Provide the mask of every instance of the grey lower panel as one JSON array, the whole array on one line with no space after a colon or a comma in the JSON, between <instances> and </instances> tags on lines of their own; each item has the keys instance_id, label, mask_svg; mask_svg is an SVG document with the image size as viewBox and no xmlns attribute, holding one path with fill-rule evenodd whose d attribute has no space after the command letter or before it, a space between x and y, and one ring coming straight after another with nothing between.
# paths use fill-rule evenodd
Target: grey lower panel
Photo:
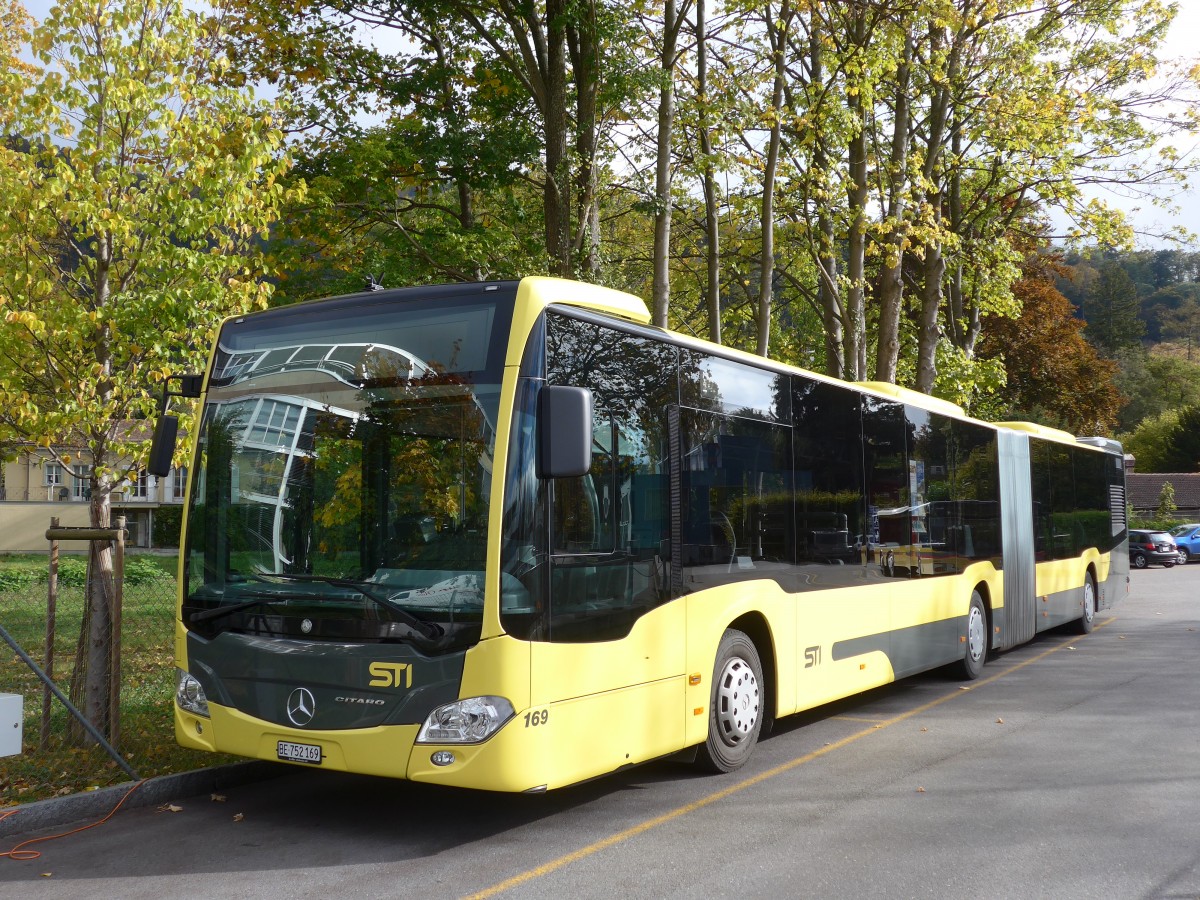
<instances>
[{"instance_id":1,"label":"grey lower panel","mask_svg":"<svg viewBox=\"0 0 1200 900\"><path fill-rule=\"evenodd\" d=\"M1083 588L1078 587L1038 597L1036 629L1038 633L1081 618L1082 613Z\"/></svg>"},{"instance_id":2,"label":"grey lower panel","mask_svg":"<svg viewBox=\"0 0 1200 900\"><path fill-rule=\"evenodd\" d=\"M1114 550L1112 556L1113 564L1110 570L1108 579L1098 586L1097 610L1112 609L1115 605L1128 598L1129 586L1128 554L1123 545Z\"/></svg>"},{"instance_id":3,"label":"grey lower panel","mask_svg":"<svg viewBox=\"0 0 1200 900\"><path fill-rule=\"evenodd\" d=\"M887 633L870 635L834 643L831 657L836 661L875 652L882 652L888 655L896 679L960 660L965 652L961 640L965 634L966 618L962 616L910 627Z\"/></svg>"}]
</instances>

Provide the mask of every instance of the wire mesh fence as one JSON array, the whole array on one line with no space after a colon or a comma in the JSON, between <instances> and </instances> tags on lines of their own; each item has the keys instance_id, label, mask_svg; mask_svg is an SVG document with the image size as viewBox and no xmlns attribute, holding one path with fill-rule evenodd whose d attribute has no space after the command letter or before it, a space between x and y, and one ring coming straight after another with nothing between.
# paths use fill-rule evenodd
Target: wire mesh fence
<instances>
[{"instance_id":1,"label":"wire mesh fence","mask_svg":"<svg viewBox=\"0 0 1200 900\"><path fill-rule=\"evenodd\" d=\"M93 564L89 581L88 555L64 555L58 560L56 597L52 597L49 557L0 557L0 624L132 765L144 776L208 763L176 748L173 736L175 556L128 555L124 559L118 619L112 614L116 585L111 572ZM124 780L127 776L50 693L31 668L5 644L0 644L0 692L20 694L23 699L23 738L21 755L0 758L0 806ZM116 641L120 651L116 659L104 656ZM119 668L119 678L110 678L114 668Z\"/></svg>"}]
</instances>

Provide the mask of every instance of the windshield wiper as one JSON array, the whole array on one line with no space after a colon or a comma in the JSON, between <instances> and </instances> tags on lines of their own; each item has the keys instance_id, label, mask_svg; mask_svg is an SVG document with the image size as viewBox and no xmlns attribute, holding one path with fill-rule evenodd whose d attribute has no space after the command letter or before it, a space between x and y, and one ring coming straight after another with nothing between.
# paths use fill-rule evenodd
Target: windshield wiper
<instances>
[{"instance_id":1,"label":"windshield wiper","mask_svg":"<svg viewBox=\"0 0 1200 900\"><path fill-rule=\"evenodd\" d=\"M260 605L268 605L281 598L271 595L265 595L230 605L217 607L190 614L189 621L196 623L207 621L219 618Z\"/></svg>"},{"instance_id":2,"label":"windshield wiper","mask_svg":"<svg viewBox=\"0 0 1200 900\"><path fill-rule=\"evenodd\" d=\"M284 573L259 573L258 577L262 579L274 578L299 582L320 583L346 588L357 592L378 605L387 609L399 617L401 621L416 632L416 636L435 643L444 633L438 624L422 620L394 602L367 589L359 582L327 576Z\"/></svg>"}]
</instances>

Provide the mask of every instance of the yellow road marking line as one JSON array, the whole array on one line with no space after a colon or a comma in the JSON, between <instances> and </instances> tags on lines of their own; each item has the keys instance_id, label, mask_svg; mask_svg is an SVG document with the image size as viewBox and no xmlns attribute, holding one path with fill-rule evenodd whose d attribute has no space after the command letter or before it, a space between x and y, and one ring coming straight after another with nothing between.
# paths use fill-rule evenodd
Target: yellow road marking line
<instances>
[{"instance_id":1,"label":"yellow road marking line","mask_svg":"<svg viewBox=\"0 0 1200 900\"><path fill-rule=\"evenodd\" d=\"M518 874L488 888L467 896L473 900L484 900L602 851L683 816L703 808L842 748L862 738L918 715L966 693L960 689L891 718L881 720L870 728L860 731L690 803L648 820L546 863ZM970 683L971 690L990 684L1028 665L1035 663L1073 644L1074 640L1065 640L1055 646L986 678ZM1103 627L1113 622L1115 617L1097 625Z\"/></svg>"}]
</instances>

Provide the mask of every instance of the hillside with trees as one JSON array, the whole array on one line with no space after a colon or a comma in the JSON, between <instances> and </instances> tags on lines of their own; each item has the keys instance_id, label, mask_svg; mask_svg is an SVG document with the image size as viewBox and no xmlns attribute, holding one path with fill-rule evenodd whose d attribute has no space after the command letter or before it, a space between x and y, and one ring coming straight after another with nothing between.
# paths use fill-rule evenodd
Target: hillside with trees
<instances>
[{"instance_id":1,"label":"hillside with trees","mask_svg":"<svg viewBox=\"0 0 1200 900\"><path fill-rule=\"evenodd\" d=\"M1200 328L1200 252L1162 249L1137 252L1099 251L1067 254L1056 279L1056 288L1078 308L1089 341L1115 370L1113 381L1124 398L1116 424L1119 438L1136 457L1138 472L1200 472Z\"/></svg>"}]
</instances>

